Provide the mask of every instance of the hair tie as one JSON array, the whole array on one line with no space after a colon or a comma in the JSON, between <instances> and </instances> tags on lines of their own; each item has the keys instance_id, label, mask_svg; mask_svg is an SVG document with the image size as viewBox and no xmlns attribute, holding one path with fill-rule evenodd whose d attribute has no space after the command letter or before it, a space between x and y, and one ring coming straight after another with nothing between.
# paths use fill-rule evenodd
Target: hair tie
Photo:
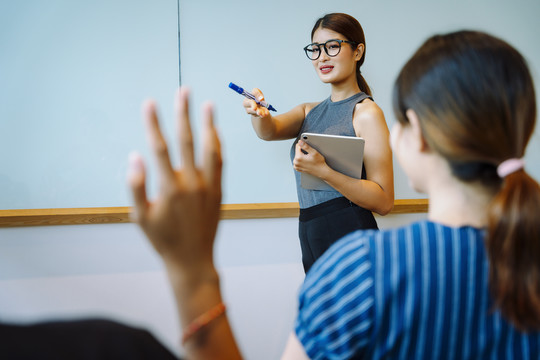
<instances>
[{"instance_id":1,"label":"hair tie","mask_svg":"<svg viewBox=\"0 0 540 360\"><path fill-rule=\"evenodd\" d=\"M510 174L515 172L521 169L523 169L525 164L523 159L519 158L512 158L504 161L499 164L497 168L497 174L498 174L500 178L504 178Z\"/></svg>"}]
</instances>

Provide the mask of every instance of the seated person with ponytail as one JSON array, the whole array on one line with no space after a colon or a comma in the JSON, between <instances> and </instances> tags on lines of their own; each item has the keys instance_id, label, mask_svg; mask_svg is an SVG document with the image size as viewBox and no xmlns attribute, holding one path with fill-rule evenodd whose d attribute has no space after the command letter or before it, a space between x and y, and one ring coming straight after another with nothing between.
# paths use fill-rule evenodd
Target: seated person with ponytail
<instances>
[{"instance_id":1,"label":"seated person with ponytail","mask_svg":"<svg viewBox=\"0 0 540 360\"><path fill-rule=\"evenodd\" d=\"M540 352L540 186L526 173L523 157L536 123L535 90L529 69L523 57L507 43L484 33L463 31L429 38L404 66L395 82L393 95L394 111L398 121L391 131L391 145L412 186L429 196L428 219L400 228L379 231L357 231L341 239L323 255L308 274L300 292L299 314L287 348L288 353L305 351L311 359L390 358L417 359L539 359Z\"/></svg>"}]
</instances>

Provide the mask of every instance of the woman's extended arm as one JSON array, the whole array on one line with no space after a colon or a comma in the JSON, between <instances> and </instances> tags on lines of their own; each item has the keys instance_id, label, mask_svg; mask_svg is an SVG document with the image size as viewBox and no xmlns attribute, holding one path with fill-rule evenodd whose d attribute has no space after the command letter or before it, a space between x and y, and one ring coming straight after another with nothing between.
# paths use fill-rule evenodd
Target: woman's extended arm
<instances>
[{"instance_id":1,"label":"woman's extended arm","mask_svg":"<svg viewBox=\"0 0 540 360\"><path fill-rule=\"evenodd\" d=\"M304 120L307 114L316 104L309 103L298 105L288 112L276 116L272 116L267 108L260 106L253 100L245 99L243 103L246 113L251 115L252 124L255 131L259 137L264 140L282 140L294 138L298 135ZM256 96L259 101L264 100L264 96L259 89L253 89L252 93Z\"/></svg>"},{"instance_id":2,"label":"woman's extended arm","mask_svg":"<svg viewBox=\"0 0 540 360\"><path fill-rule=\"evenodd\" d=\"M389 142L389 132L381 109L371 101L365 101L357 105L353 119L353 124L357 136L361 136L366 140L363 161L367 176L367 180L360 180L349 177L330 168L326 163L323 156L301 140L297 145L295 158L293 163L296 170L314 175L322 179L348 199L360 206L382 215L389 213L393 207L394 198L392 153ZM300 151L304 150L307 154Z\"/></svg>"}]
</instances>

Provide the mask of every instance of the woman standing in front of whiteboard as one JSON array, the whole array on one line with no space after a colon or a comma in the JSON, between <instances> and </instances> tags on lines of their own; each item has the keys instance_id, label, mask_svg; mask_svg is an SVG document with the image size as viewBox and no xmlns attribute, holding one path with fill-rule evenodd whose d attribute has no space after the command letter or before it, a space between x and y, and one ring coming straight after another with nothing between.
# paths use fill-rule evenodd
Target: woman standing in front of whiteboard
<instances>
[{"instance_id":1,"label":"woman standing in front of whiteboard","mask_svg":"<svg viewBox=\"0 0 540 360\"><path fill-rule=\"evenodd\" d=\"M312 63L321 81L331 85L330 97L319 103L304 103L283 114L271 116L268 110L252 100L244 100L245 111L252 116L252 124L258 136L264 140L280 140L296 138L291 150L291 157L295 171L298 198L300 206L299 229L303 265L306 272L331 244L349 232L359 229L378 229L372 212L384 215L391 211L394 200L392 155L389 143L389 133L382 111L372 99L370 89L359 70L365 59L365 42L363 30L359 22L349 15L341 13L331 13L317 20L311 34L312 43L303 48ZM304 132L361 137L365 139L363 179L354 179L332 169L327 165L323 156L299 138ZM307 173L322 179L332 187L334 191L308 190L300 186L300 173ZM254 88L253 93L260 100L264 99L262 92Z\"/></svg>"}]
</instances>

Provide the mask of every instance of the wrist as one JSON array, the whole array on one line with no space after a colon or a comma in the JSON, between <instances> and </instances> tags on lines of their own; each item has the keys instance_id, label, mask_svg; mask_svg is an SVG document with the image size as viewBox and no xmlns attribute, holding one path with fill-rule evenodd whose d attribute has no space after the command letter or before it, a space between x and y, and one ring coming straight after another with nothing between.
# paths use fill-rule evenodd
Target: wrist
<instances>
[{"instance_id":1,"label":"wrist","mask_svg":"<svg viewBox=\"0 0 540 360\"><path fill-rule=\"evenodd\" d=\"M178 306L182 321L184 325L200 314L221 301L220 282L219 276L216 270L213 266L202 266L198 268L191 268L188 270L172 265L166 265L169 281L172 287Z\"/></svg>"},{"instance_id":2,"label":"wrist","mask_svg":"<svg viewBox=\"0 0 540 360\"><path fill-rule=\"evenodd\" d=\"M173 288L180 287L188 291L199 287L203 285L214 285L219 286L219 275L212 261L202 261L188 265L165 261L165 266L169 279L173 286Z\"/></svg>"},{"instance_id":3,"label":"wrist","mask_svg":"<svg viewBox=\"0 0 540 360\"><path fill-rule=\"evenodd\" d=\"M333 174L331 173L336 171L334 170L328 166L328 165L326 162L319 167L316 176L318 177L322 180L326 182L328 182L330 179L332 175Z\"/></svg>"}]
</instances>

